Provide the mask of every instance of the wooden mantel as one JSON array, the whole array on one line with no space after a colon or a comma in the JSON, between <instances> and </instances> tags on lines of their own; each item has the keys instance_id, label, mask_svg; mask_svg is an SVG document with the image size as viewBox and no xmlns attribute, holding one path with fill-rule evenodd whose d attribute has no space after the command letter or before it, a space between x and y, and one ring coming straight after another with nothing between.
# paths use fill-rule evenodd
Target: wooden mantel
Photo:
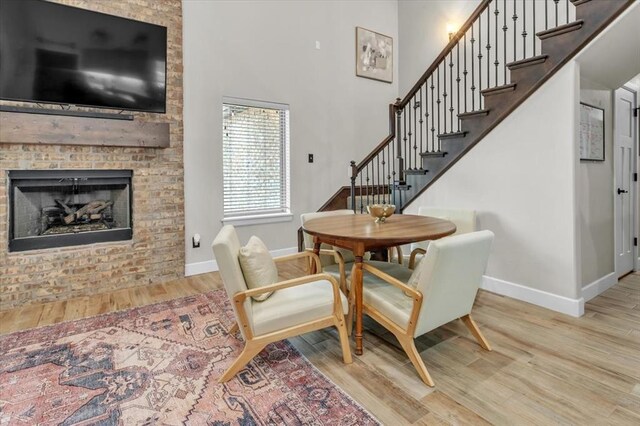
<instances>
[{"instance_id":1,"label":"wooden mantel","mask_svg":"<svg viewBox=\"0 0 640 426\"><path fill-rule=\"evenodd\" d=\"M169 147L169 123L116 120L109 119L31 114L10 112L0 112L0 143L23 144L116 146L161 148Z\"/></svg>"}]
</instances>

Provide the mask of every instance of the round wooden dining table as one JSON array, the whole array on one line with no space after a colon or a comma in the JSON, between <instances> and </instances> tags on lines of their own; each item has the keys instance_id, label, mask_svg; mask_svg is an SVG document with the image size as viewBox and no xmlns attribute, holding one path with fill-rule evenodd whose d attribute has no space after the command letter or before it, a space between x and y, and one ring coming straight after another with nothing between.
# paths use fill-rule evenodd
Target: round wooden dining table
<instances>
[{"instance_id":1,"label":"round wooden dining table","mask_svg":"<svg viewBox=\"0 0 640 426\"><path fill-rule=\"evenodd\" d=\"M426 216L399 214L391 216L382 223L375 223L374 218L368 215L361 214L330 216L309 220L303 226L303 230L314 237L314 252L318 254L323 243L351 250L355 258L355 265L351 278L351 291L355 291L355 334L356 354L361 355L363 351L362 333L363 329L362 323L363 277L362 266L364 253L371 250L391 247L421 241L438 239L453 234L456 230L455 224L450 221Z\"/></svg>"}]
</instances>

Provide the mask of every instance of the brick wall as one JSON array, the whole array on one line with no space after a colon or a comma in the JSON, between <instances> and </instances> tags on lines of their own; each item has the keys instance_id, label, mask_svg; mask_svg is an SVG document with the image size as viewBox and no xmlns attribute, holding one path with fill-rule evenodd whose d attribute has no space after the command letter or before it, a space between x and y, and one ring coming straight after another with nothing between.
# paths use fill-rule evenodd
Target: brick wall
<instances>
[{"instance_id":1,"label":"brick wall","mask_svg":"<svg viewBox=\"0 0 640 426\"><path fill-rule=\"evenodd\" d=\"M165 149L131 148L84 146L0 144L0 310L27 304L84 296L183 277L184 266L183 124L182 45L182 0L54 0L61 3L161 25L168 27L167 102L167 114L135 113L135 120L169 122L171 127L170 147ZM15 253L8 253L8 239L7 170L16 169L133 169L134 207L134 233L132 241ZM5 104L20 105L15 103L1 102Z\"/></svg>"}]
</instances>

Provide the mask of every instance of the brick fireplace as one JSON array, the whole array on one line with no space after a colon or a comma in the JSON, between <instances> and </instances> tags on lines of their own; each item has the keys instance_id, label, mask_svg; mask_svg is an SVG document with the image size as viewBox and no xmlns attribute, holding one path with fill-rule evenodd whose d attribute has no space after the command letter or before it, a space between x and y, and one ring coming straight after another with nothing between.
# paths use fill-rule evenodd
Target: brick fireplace
<instances>
[{"instance_id":1,"label":"brick fireplace","mask_svg":"<svg viewBox=\"0 0 640 426\"><path fill-rule=\"evenodd\" d=\"M168 30L167 51L167 114L135 113L135 121L142 123L170 123L169 148L157 148L106 146L90 132L76 132L71 135L77 145L0 143L0 310L40 302L66 299L172 280L184 276L184 213L183 164L182 13L181 0L113 0L102 2L91 0L55 0L61 3L166 26ZM9 250L10 233L9 172L17 176L28 171L81 174L86 171L115 171L130 171L131 186L130 217L114 210L122 206L122 185L115 184L93 195L98 201L112 201L104 214L106 223L120 222L132 219L131 227L123 226L132 234L120 241L105 241L32 249L24 251ZM37 205L39 220L43 220L42 208L56 206L56 198L74 204L71 209L79 209L87 199L82 197L82 187L74 199L72 191L54 192L53 197ZM44 226L31 223L18 230L29 237L38 237ZM79 226L91 222L91 214L74 223ZM18 103L1 102L6 105L22 106ZM32 196L27 189L20 195Z\"/></svg>"},{"instance_id":2,"label":"brick fireplace","mask_svg":"<svg viewBox=\"0 0 640 426\"><path fill-rule=\"evenodd\" d=\"M132 236L132 170L12 170L8 172L9 230L9 252L92 244L102 242L131 240Z\"/></svg>"}]
</instances>

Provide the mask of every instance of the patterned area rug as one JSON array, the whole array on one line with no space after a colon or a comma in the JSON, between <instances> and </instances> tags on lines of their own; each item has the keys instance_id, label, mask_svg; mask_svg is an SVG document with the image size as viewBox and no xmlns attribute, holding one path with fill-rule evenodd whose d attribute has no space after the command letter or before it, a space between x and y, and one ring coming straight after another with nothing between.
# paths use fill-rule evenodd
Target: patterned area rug
<instances>
[{"instance_id":1,"label":"patterned area rug","mask_svg":"<svg viewBox=\"0 0 640 426\"><path fill-rule=\"evenodd\" d=\"M214 292L107 315L0 336L0 425L183 425L358 425L379 424L365 410L317 370L287 341L271 344L232 380L223 385L216 381L242 350L243 343L239 335L228 335L234 316L224 292L219 290Z\"/></svg>"}]
</instances>

